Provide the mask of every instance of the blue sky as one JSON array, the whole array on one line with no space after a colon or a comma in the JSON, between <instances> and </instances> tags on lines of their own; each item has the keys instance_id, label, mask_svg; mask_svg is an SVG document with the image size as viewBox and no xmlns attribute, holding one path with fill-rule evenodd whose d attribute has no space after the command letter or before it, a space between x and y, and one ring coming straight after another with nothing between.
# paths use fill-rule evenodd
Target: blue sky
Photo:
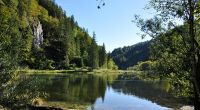
<instances>
[{"instance_id":1,"label":"blue sky","mask_svg":"<svg viewBox=\"0 0 200 110\"><path fill-rule=\"evenodd\" d=\"M84 27L89 30L89 32L91 36L94 31L96 34L97 43L101 46L104 42L105 43L107 51L111 51L115 48L131 45L136 44L136 43L150 39L150 38L143 39L136 33L140 33L140 31L133 22L131 22L134 18L135 13L136 14L140 14L142 18L148 18L152 17L153 13L149 10L144 9L146 5L147 5L149 0L105 0L106 5L100 9L97 9L98 3L96 0L55 0L57 4L61 6L67 13L68 16L74 15L76 21L78 22L79 26Z\"/></svg>"}]
</instances>

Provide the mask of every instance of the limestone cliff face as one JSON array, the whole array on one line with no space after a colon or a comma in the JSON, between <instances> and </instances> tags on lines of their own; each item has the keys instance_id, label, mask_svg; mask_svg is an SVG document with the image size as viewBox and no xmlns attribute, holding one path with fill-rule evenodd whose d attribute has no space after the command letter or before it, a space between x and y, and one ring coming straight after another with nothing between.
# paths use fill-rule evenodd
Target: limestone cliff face
<instances>
[{"instance_id":1,"label":"limestone cliff face","mask_svg":"<svg viewBox=\"0 0 200 110\"><path fill-rule=\"evenodd\" d=\"M43 39L44 41L43 36L43 32L42 25L38 19L36 22L35 20L35 23L33 25L33 36L34 34L33 42L33 46L36 48L40 48L42 43L43 43Z\"/></svg>"}]
</instances>

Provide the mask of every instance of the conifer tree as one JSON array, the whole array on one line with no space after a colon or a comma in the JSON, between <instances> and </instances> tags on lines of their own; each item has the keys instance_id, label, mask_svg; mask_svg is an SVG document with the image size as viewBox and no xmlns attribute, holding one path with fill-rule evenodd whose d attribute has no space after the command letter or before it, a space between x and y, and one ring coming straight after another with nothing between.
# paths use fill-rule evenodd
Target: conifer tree
<instances>
[{"instance_id":1,"label":"conifer tree","mask_svg":"<svg viewBox=\"0 0 200 110\"><path fill-rule=\"evenodd\" d=\"M89 49L89 63L92 68L95 69L99 67L99 58L98 47L96 41L96 35L97 34L93 33L93 37L92 42Z\"/></svg>"}]
</instances>

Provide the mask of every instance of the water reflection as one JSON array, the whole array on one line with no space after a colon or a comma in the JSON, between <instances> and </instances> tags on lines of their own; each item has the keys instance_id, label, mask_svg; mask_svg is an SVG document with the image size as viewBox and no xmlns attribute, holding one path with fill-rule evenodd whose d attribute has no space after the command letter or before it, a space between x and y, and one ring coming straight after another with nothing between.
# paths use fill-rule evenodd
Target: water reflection
<instances>
[{"instance_id":1,"label":"water reflection","mask_svg":"<svg viewBox=\"0 0 200 110\"><path fill-rule=\"evenodd\" d=\"M113 76L108 76L87 75L83 74L81 75L73 75L55 76L51 78L50 79L50 83L44 84L45 88L40 91L48 93L48 97L44 100L52 101L56 101L75 102L85 102L94 103L97 98L100 97L103 99L104 99L105 93L106 88L109 83L108 84L108 79L112 79ZM45 76L44 78L46 78Z\"/></svg>"},{"instance_id":2,"label":"water reflection","mask_svg":"<svg viewBox=\"0 0 200 110\"><path fill-rule=\"evenodd\" d=\"M127 95L131 95L137 97L141 99L143 99L153 102L151 103L156 103L162 106L170 108L178 108L184 105L184 99L180 98L175 98L172 94L168 93L169 89L168 90L168 85L166 86L165 84L168 82L164 81L159 82L161 83L149 82L145 82L137 80L133 80L135 81L115 81L112 85L112 87L116 92L125 94Z\"/></svg>"},{"instance_id":3,"label":"water reflection","mask_svg":"<svg viewBox=\"0 0 200 110\"><path fill-rule=\"evenodd\" d=\"M36 77L26 76L22 75L18 75L20 76L16 78L11 81L10 81L8 85L2 88L1 87L0 94L0 104L10 108L15 109L13 110L19 109L27 104L31 104L34 99L38 97L44 96L45 93L39 91L39 90L44 87L42 85L47 81L44 81L44 79Z\"/></svg>"},{"instance_id":4,"label":"water reflection","mask_svg":"<svg viewBox=\"0 0 200 110\"><path fill-rule=\"evenodd\" d=\"M95 103L92 107L88 107L88 109L86 110L167 110L170 108L160 106L157 104L147 100L139 98L139 97L131 95L126 95L122 93L117 92L112 88L108 89L107 89L106 95L105 98L106 98L104 102L102 103L103 102L99 99L97 99Z\"/></svg>"},{"instance_id":5,"label":"water reflection","mask_svg":"<svg viewBox=\"0 0 200 110\"><path fill-rule=\"evenodd\" d=\"M73 74L69 74L49 75L37 75L23 76L19 82L15 86L12 92L9 92L13 98L18 98L19 101L23 99L25 103L45 105L46 106L56 106L68 109L77 109L100 110L116 110L133 109L135 110L148 109L156 110L172 108L178 108L183 105L184 100L176 98L169 94L169 90L170 86L168 83L164 82L157 83L151 82L145 82L137 80L132 81L128 80L123 80L120 75L113 74L109 75L95 75L83 73L77 73ZM34 100L39 99L41 100ZM36 101L37 103L33 102Z\"/></svg>"}]
</instances>

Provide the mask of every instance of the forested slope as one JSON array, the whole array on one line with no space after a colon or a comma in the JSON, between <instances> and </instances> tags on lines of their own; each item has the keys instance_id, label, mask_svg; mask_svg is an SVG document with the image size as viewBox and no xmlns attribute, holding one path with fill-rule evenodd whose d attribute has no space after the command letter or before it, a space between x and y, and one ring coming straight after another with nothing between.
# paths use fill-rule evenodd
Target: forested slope
<instances>
[{"instance_id":1,"label":"forested slope","mask_svg":"<svg viewBox=\"0 0 200 110\"><path fill-rule=\"evenodd\" d=\"M101 46L97 45L96 40L96 35L90 36L85 28L81 28L75 20L73 16L68 16L62 8L56 4L54 0L0 0L0 40L0 49L4 51L0 51L0 68L24 67L27 67L33 69L67 69L77 67L105 68L107 68L108 64L113 64L112 59L108 58L105 48L104 44ZM108 66L112 69L112 65Z\"/></svg>"},{"instance_id":2,"label":"forested slope","mask_svg":"<svg viewBox=\"0 0 200 110\"><path fill-rule=\"evenodd\" d=\"M149 59L150 49L150 45L151 41L147 41L145 42L139 43L134 45L121 48L114 49L112 53L111 54L112 57L114 61L118 66L121 69L126 69L131 66L135 65L139 62L141 61L145 61Z\"/></svg>"}]
</instances>

